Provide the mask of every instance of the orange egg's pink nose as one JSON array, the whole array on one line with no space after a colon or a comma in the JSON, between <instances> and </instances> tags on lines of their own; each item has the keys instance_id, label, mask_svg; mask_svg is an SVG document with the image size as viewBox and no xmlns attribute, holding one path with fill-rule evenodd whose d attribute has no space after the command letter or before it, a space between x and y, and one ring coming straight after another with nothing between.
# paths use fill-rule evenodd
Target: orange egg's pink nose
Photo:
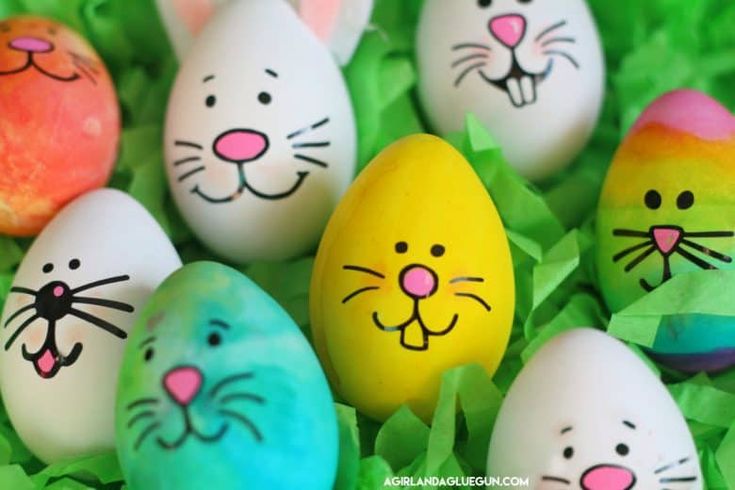
<instances>
[{"instance_id":1,"label":"orange egg's pink nose","mask_svg":"<svg viewBox=\"0 0 735 490\"><path fill-rule=\"evenodd\" d=\"M510 14L493 18L489 24L490 31L494 37L508 48L513 49L519 45L525 35L527 25L526 20L523 16L516 14Z\"/></svg>"},{"instance_id":2,"label":"orange egg's pink nose","mask_svg":"<svg viewBox=\"0 0 735 490\"><path fill-rule=\"evenodd\" d=\"M25 36L16 38L10 41L9 46L11 48L18 51L22 51L30 53L43 53L53 51L53 45L51 42L38 38Z\"/></svg>"},{"instance_id":3,"label":"orange egg's pink nose","mask_svg":"<svg viewBox=\"0 0 735 490\"><path fill-rule=\"evenodd\" d=\"M200 391L203 381L203 376L200 370L194 367L188 366L174 368L165 374L163 382L164 387L173 400L180 405L185 406L189 405Z\"/></svg>"}]
</instances>

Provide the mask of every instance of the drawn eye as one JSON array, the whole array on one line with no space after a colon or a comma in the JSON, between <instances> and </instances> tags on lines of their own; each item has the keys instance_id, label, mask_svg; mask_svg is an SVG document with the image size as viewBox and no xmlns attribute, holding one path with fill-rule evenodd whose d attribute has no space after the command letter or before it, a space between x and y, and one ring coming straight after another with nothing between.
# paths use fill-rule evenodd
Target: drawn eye
<instances>
[{"instance_id":1,"label":"drawn eye","mask_svg":"<svg viewBox=\"0 0 735 490\"><path fill-rule=\"evenodd\" d=\"M400 254L405 254L408 250L408 244L405 242L397 242L395 246L395 251Z\"/></svg>"},{"instance_id":2,"label":"drawn eye","mask_svg":"<svg viewBox=\"0 0 735 490\"><path fill-rule=\"evenodd\" d=\"M71 271L72 270L77 270L80 266L81 264L79 259L72 259L69 263L68 265Z\"/></svg>"},{"instance_id":3,"label":"drawn eye","mask_svg":"<svg viewBox=\"0 0 735 490\"><path fill-rule=\"evenodd\" d=\"M655 190L649 190L646 194L644 198L645 205L650 209L655 210L660 208L662 202L662 198L659 192Z\"/></svg>"},{"instance_id":4,"label":"drawn eye","mask_svg":"<svg viewBox=\"0 0 735 490\"><path fill-rule=\"evenodd\" d=\"M145 362L149 362L153 359L154 355L154 349L151 347L149 347L145 350L144 355L144 360Z\"/></svg>"},{"instance_id":5,"label":"drawn eye","mask_svg":"<svg viewBox=\"0 0 735 490\"><path fill-rule=\"evenodd\" d=\"M694 199L694 194L690 191L684 191L678 196L677 201L677 205L678 209L682 210L686 210L692 207L694 203L695 197Z\"/></svg>"},{"instance_id":6,"label":"drawn eye","mask_svg":"<svg viewBox=\"0 0 735 490\"><path fill-rule=\"evenodd\" d=\"M206 106L210 108L215 106L217 101L216 97L214 95L210 95L206 98L205 102Z\"/></svg>"},{"instance_id":7,"label":"drawn eye","mask_svg":"<svg viewBox=\"0 0 735 490\"><path fill-rule=\"evenodd\" d=\"M220 345L222 343L222 339L220 334L216 333L212 333L208 336L207 340L208 344L212 347L216 347Z\"/></svg>"},{"instance_id":8,"label":"drawn eye","mask_svg":"<svg viewBox=\"0 0 735 490\"><path fill-rule=\"evenodd\" d=\"M269 93L265 92L261 92L258 96L258 100L261 104L266 105L270 104L272 100L272 96Z\"/></svg>"},{"instance_id":9,"label":"drawn eye","mask_svg":"<svg viewBox=\"0 0 735 490\"><path fill-rule=\"evenodd\" d=\"M531 0L518 0L518 3L523 4L529 4L533 1Z\"/></svg>"},{"instance_id":10,"label":"drawn eye","mask_svg":"<svg viewBox=\"0 0 735 490\"><path fill-rule=\"evenodd\" d=\"M431 255L438 258L443 256L445 253L445 247L441 245L438 244L431 247Z\"/></svg>"},{"instance_id":11,"label":"drawn eye","mask_svg":"<svg viewBox=\"0 0 735 490\"><path fill-rule=\"evenodd\" d=\"M617 454L621 456L625 456L629 454L629 447L625 444L621 443L617 445L615 449Z\"/></svg>"},{"instance_id":12,"label":"drawn eye","mask_svg":"<svg viewBox=\"0 0 735 490\"><path fill-rule=\"evenodd\" d=\"M568 460L572 458L574 454L574 449L571 447L566 447L563 452L563 457Z\"/></svg>"},{"instance_id":13,"label":"drawn eye","mask_svg":"<svg viewBox=\"0 0 735 490\"><path fill-rule=\"evenodd\" d=\"M43 266L42 271L47 274L53 271L54 270L54 266L52 263L48 263Z\"/></svg>"},{"instance_id":14,"label":"drawn eye","mask_svg":"<svg viewBox=\"0 0 735 490\"><path fill-rule=\"evenodd\" d=\"M478 0L478 5L482 8L487 8L491 6L492 4L492 0Z\"/></svg>"}]
</instances>

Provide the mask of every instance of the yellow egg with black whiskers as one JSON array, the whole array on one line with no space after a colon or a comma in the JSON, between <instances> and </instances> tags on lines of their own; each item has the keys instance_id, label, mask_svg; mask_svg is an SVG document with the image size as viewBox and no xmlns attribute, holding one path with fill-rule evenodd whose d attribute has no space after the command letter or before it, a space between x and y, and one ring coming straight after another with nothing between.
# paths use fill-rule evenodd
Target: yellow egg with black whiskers
<instances>
[{"instance_id":1,"label":"yellow egg with black whiskers","mask_svg":"<svg viewBox=\"0 0 735 490\"><path fill-rule=\"evenodd\" d=\"M515 300L512 262L507 237L495 206L483 185L463 156L445 141L429 135L415 135L400 140L378 155L351 186L330 220L316 258L310 301L312 331L317 351L334 389L348 402L370 417L383 421L405 403L426 422L432 418L443 372L453 367L473 363L481 364L492 376L504 353L512 325Z\"/></svg>"}]
</instances>

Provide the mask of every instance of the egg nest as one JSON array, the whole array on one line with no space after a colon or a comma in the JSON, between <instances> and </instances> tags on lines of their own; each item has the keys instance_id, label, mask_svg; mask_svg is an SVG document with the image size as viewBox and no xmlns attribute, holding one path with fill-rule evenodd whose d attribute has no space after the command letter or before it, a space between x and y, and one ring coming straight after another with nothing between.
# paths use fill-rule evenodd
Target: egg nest
<instances>
[{"instance_id":1,"label":"egg nest","mask_svg":"<svg viewBox=\"0 0 735 490\"><path fill-rule=\"evenodd\" d=\"M455 476L484 474L488 441L502 398L525 361L553 334L581 325L609 329L626 341L655 338L655 322L649 320L671 313L671 304L651 302L611 317L601 300L594 269L594 216L602 183L618 143L644 107L665 91L689 86L706 92L735 110L735 4L730 0L616 0L590 0L603 39L608 69L606 99L601 121L589 145L570 169L539 185L528 184L509 167L491 136L469 116L466 131L448 138L467 156L495 201L511 240L518 295L515 322L509 348L493 380L473 365L446 372L436 413L430 428L404 407L383 424L370 421L346 404L337 402L341 449L337 489L378 489L389 476ZM145 205L171 237L185 262L214 258L196 242L176 211L166 188L162 151L162 124L168 95L177 67L152 0L0 0L0 19L19 13L34 13L54 18L83 33L105 60L116 83L125 122L120 155L111 186L126 191ZM360 168L397 137L429 130L417 104L414 36L421 0L378 0L371 28L345 72L358 119ZM647 362L662 378L687 418L698 448L707 489L735 489L735 370L712 376L687 376ZM124 484L115 454L107 454L46 466L31 455L16 435L4 410L0 409L0 489L52 489L121 488ZM308 291L313 255L286 263L254 264L240 268L280 302L309 336ZM0 237L0 306L6 297L15 271L31 241ZM731 310L735 276L727 273L716 276L723 284L718 295L700 298L698 312L721 312L723 303ZM694 283L715 280L701 273Z\"/></svg>"}]
</instances>

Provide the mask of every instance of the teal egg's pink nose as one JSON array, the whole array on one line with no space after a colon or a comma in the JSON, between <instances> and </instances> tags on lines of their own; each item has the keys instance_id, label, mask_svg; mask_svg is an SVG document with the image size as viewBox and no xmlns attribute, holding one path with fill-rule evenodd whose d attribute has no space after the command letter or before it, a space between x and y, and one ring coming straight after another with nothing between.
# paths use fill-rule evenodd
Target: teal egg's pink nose
<instances>
[{"instance_id":1,"label":"teal egg's pink nose","mask_svg":"<svg viewBox=\"0 0 735 490\"><path fill-rule=\"evenodd\" d=\"M427 298L436 292L438 284L438 280L435 272L425 266L419 265L410 265L405 268L400 275L400 286L405 293L415 299Z\"/></svg>"},{"instance_id":2,"label":"teal egg's pink nose","mask_svg":"<svg viewBox=\"0 0 735 490\"><path fill-rule=\"evenodd\" d=\"M495 38L511 50L519 45L525 35L527 25L526 20L522 15L516 14L511 14L492 18L489 24L490 31Z\"/></svg>"},{"instance_id":3,"label":"teal egg's pink nose","mask_svg":"<svg viewBox=\"0 0 735 490\"><path fill-rule=\"evenodd\" d=\"M218 136L214 143L213 148L215 154L223 160L235 163L246 163L258 159L268 150L269 142L267 135L258 131L247 129L233 129L225 132Z\"/></svg>"},{"instance_id":4,"label":"teal egg's pink nose","mask_svg":"<svg viewBox=\"0 0 735 490\"><path fill-rule=\"evenodd\" d=\"M9 46L11 48L18 51L22 51L30 53L43 53L53 51L53 45L51 42L38 38L25 36L27 37L19 37L10 41Z\"/></svg>"},{"instance_id":5,"label":"teal egg's pink nose","mask_svg":"<svg viewBox=\"0 0 735 490\"><path fill-rule=\"evenodd\" d=\"M183 406L188 406L200 391L203 381L203 375L199 369L191 366L184 366L175 368L167 372L164 377L163 382L164 388L175 402Z\"/></svg>"},{"instance_id":6,"label":"teal egg's pink nose","mask_svg":"<svg viewBox=\"0 0 735 490\"><path fill-rule=\"evenodd\" d=\"M636 481L635 475L629 470L620 466L610 465L598 465L587 470L583 475L581 481L581 485L584 490L629 490L635 485Z\"/></svg>"}]
</instances>

